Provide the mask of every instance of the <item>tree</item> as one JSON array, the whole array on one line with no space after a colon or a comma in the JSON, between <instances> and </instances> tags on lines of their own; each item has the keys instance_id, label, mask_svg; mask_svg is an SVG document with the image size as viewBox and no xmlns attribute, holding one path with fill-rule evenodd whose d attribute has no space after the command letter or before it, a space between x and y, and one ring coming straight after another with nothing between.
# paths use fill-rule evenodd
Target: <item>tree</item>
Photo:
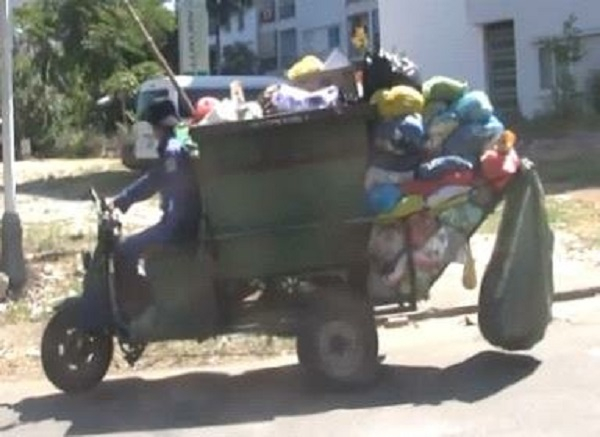
<instances>
[{"instance_id":1,"label":"tree","mask_svg":"<svg viewBox=\"0 0 600 437\"><path fill-rule=\"evenodd\" d=\"M16 24L21 30L21 49L15 60L16 116L21 133L32 140L32 148L44 151L51 147L52 139L56 140L57 133L71 130L82 131L99 126L99 113L94 102L106 92L131 94L131 89L147 77L159 71L156 65L149 67L154 57L143 35L132 20L124 4L118 0L33 0L16 11ZM162 49L171 40L176 26L174 14L163 7L161 0L132 0L152 36ZM116 118L106 124L114 126Z\"/></svg>"},{"instance_id":2,"label":"tree","mask_svg":"<svg viewBox=\"0 0 600 437\"><path fill-rule=\"evenodd\" d=\"M212 22L216 30L216 58L215 63L217 66L217 73L221 73L221 27L227 25L233 15L243 13L254 5L254 0L207 0L207 7L210 21Z\"/></svg>"},{"instance_id":3,"label":"tree","mask_svg":"<svg viewBox=\"0 0 600 437\"><path fill-rule=\"evenodd\" d=\"M558 115L565 116L571 116L577 113L581 109L579 105L576 80L572 72L572 66L581 61L585 55L582 42L582 31L577 27L576 23L578 19L573 13L563 23L562 35L558 36L542 39L541 43L542 47L550 51L555 63L555 82L552 91L552 95L554 110Z\"/></svg>"},{"instance_id":4,"label":"tree","mask_svg":"<svg viewBox=\"0 0 600 437\"><path fill-rule=\"evenodd\" d=\"M221 70L223 74L234 75L240 75L255 74L257 65L257 56L247 45L238 42L232 45L225 46L223 52L223 60Z\"/></svg>"}]
</instances>

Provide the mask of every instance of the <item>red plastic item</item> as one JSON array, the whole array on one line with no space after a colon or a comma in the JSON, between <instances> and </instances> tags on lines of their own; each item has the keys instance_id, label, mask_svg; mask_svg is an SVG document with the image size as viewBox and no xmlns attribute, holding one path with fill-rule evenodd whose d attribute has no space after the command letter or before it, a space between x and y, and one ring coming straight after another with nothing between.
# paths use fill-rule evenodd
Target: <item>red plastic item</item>
<instances>
[{"instance_id":1,"label":"red plastic item","mask_svg":"<svg viewBox=\"0 0 600 437\"><path fill-rule=\"evenodd\" d=\"M482 173L484 178L490 182L493 188L499 191L503 189L518 171L520 166L520 160L514 149L511 149L508 153L504 154L496 150L487 151L482 158Z\"/></svg>"},{"instance_id":2,"label":"red plastic item","mask_svg":"<svg viewBox=\"0 0 600 437\"><path fill-rule=\"evenodd\" d=\"M433 180L415 180L402 184L401 188L404 193L408 195L414 194L426 197L434 193L440 188L451 185L457 186L469 186L473 184L475 178L473 171L456 171L445 173L441 178Z\"/></svg>"},{"instance_id":3,"label":"red plastic item","mask_svg":"<svg viewBox=\"0 0 600 437\"><path fill-rule=\"evenodd\" d=\"M213 97L203 97L197 101L195 106L194 119L200 121L208 114L212 111L219 102L219 100Z\"/></svg>"}]
</instances>

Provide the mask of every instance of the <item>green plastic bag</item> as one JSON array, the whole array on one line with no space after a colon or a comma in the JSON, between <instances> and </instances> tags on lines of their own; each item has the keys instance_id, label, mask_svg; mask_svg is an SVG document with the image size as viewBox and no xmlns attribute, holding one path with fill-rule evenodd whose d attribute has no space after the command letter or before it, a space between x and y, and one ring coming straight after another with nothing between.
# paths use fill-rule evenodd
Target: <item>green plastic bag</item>
<instances>
[{"instance_id":1,"label":"green plastic bag","mask_svg":"<svg viewBox=\"0 0 600 437\"><path fill-rule=\"evenodd\" d=\"M426 81L423 85L423 94L427 103L434 101L439 102L453 103L462 97L468 91L468 83L442 76L434 76Z\"/></svg>"},{"instance_id":2,"label":"green plastic bag","mask_svg":"<svg viewBox=\"0 0 600 437\"><path fill-rule=\"evenodd\" d=\"M176 126L175 133L176 137L186 148L190 156L197 157L199 156L199 149L198 144L194 141L190 135L189 124L181 123Z\"/></svg>"},{"instance_id":3,"label":"green plastic bag","mask_svg":"<svg viewBox=\"0 0 600 437\"><path fill-rule=\"evenodd\" d=\"M479 327L484 338L493 345L508 350L528 350L542 340L552 316L551 311L554 291L552 258L553 246L553 233L549 227L544 202L544 192L538 175L531 161L524 160L521 170L507 190L505 207L493 254L483 278L479 300Z\"/></svg>"}]
</instances>

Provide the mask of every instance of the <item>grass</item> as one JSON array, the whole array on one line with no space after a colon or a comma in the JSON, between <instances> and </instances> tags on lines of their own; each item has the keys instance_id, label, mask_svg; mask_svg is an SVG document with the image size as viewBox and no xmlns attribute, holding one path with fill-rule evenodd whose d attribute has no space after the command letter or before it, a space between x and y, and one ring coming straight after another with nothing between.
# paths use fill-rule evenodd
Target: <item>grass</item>
<instances>
[{"instance_id":1,"label":"grass","mask_svg":"<svg viewBox=\"0 0 600 437\"><path fill-rule=\"evenodd\" d=\"M600 247L600 205L594 202L562 197L564 196L550 196L546 198L546 206L549 224L554 231L563 231L572 234L580 239L584 246L592 248ZM483 224L477 232L481 234L495 234L499 227L501 220L503 210L501 205Z\"/></svg>"},{"instance_id":2,"label":"grass","mask_svg":"<svg viewBox=\"0 0 600 437\"><path fill-rule=\"evenodd\" d=\"M536 160L537 166L541 177L549 193L589 187L600 187L600 152L597 150L591 150L586 153L569 153L565 151L566 156L562 156L552 159L546 159L542 156Z\"/></svg>"}]
</instances>

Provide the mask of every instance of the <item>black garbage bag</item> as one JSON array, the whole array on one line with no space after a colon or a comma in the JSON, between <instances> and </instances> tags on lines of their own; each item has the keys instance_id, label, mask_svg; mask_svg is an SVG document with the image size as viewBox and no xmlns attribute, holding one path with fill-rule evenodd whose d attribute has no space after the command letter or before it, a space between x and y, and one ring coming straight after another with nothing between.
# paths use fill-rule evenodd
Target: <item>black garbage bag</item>
<instances>
[{"instance_id":1,"label":"black garbage bag","mask_svg":"<svg viewBox=\"0 0 600 437\"><path fill-rule=\"evenodd\" d=\"M415 63L408 58L395 54L390 53L380 49L377 53L366 53L363 64L363 81L364 99L368 102L377 90L390 88L399 85L403 85L410 86L422 93L422 81L419 69Z\"/></svg>"},{"instance_id":2,"label":"black garbage bag","mask_svg":"<svg viewBox=\"0 0 600 437\"><path fill-rule=\"evenodd\" d=\"M528 350L543 339L547 326L551 320L551 310L554 291L552 258L553 246L553 234L548 224L544 201L544 191L537 172L531 162L524 160L521 170L507 190L505 207L493 254L483 278L479 300L479 325L481 333L490 344L508 350Z\"/></svg>"}]
</instances>

